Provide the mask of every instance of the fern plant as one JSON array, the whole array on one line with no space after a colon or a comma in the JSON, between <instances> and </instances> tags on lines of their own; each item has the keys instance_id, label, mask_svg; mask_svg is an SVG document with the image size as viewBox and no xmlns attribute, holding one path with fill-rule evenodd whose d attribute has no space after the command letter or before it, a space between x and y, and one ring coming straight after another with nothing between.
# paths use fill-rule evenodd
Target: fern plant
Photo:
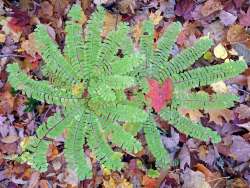
<instances>
[{"instance_id":1,"label":"fern plant","mask_svg":"<svg viewBox=\"0 0 250 188\"><path fill-rule=\"evenodd\" d=\"M8 81L16 89L20 90L29 97L46 103L59 105L62 107L62 111L57 112L44 123L39 126L35 135L28 138L23 146L23 152L18 156L17 160L29 163L34 169L44 172L47 170L47 150L53 139L65 132L64 153L68 167L75 171L80 180L92 177L92 173L91 166L84 153L83 144L87 145L95 157L105 168L113 170L119 170L124 166L121 159L122 155L121 149L127 153L136 153L142 149L141 143L135 139L133 134L123 128L122 124L139 124L146 121L148 114L134 103L127 99L125 89L136 86L136 80L133 73L138 65L144 61L143 57L138 54L133 52L133 45L132 40L129 36L130 29L128 25L124 23L120 23L115 30L111 31L104 40L101 36L105 11L102 7L98 7L96 12L94 12L86 25L85 35L82 29L82 22L84 15L79 5L74 5L69 12L65 28L66 35L64 48L62 53L56 44L48 34L46 26L41 24L36 27L35 34L36 44L45 63L42 67L42 71L47 80L35 80L21 70L18 64L9 64L7 68L9 75ZM113 146L122 148L113 150Z\"/></svg>"},{"instance_id":2,"label":"fern plant","mask_svg":"<svg viewBox=\"0 0 250 188\"><path fill-rule=\"evenodd\" d=\"M139 131L144 133L148 148L155 158L157 169L168 167L170 162L168 154L161 141L158 126L155 120L156 112L149 106L145 107L148 103L148 79L167 84L166 80L173 82L173 96L164 107L157 111L161 117L169 122L179 130L191 136L204 140L211 138L213 142L220 142L220 137L215 132L198 124L192 123L188 118L181 116L178 112L179 106L192 109L221 108L232 106L237 97L230 94L216 94L211 96L206 93L199 93L187 92L192 88L210 84L219 80L227 79L240 73L247 67L243 61L229 62L224 64L190 70L187 69L205 52L211 47L212 43L206 36L202 38L191 48L186 50L169 61L169 54L181 28L180 23L173 23L158 42L157 48L153 48L153 25L151 21L144 22L139 52L134 52L132 40L128 35L130 31L129 26L124 23L118 24L117 28L109 33L105 39L101 37L105 10L99 6L87 23L85 31L82 30L82 22L84 15L79 5L74 5L69 12L65 28L66 35L64 48L62 53L48 34L46 26L41 24L36 27L35 34L36 44L45 63L41 68L46 80L35 80L21 70L18 64L9 64L7 68L9 75L8 81L14 88L22 91L29 97L44 102L61 106L61 111L57 112L37 128L36 134L26 139L22 147L23 151L16 159L20 161L29 163L33 168L43 172L47 171L47 150L53 139L65 132L64 154L68 167L75 171L80 180L91 178L92 174L91 166L84 153L83 145L87 146L103 167L113 170L119 170L123 167L122 158L122 151L132 154L141 150L142 146L135 136ZM127 91L133 92L132 99L128 96Z\"/></svg>"},{"instance_id":3,"label":"fern plant","mask_svg":"<svg viewBox=\"0 0 250 188\"><path fill-rule=\"evenodd\" d=\"M233 77L239 74L245 70L247 66L244 60L239 60L235 61L231 60L222 64L202 67L194 69L190 68L202 55L210 49L213 44L212 40L206 36L201 38L191 47L184 50L172 58L170 54L173 46L180 32L182 27L179 22L174 22L170 24L159 40L154 44L154 26L152 21L148 20L142 24L142 35L140 39L140 51L146 58L144 64L140 69L138 79L140 83L141 90L145 91L147 97L146 104L150 120L145 124L144 133L150 149L156 159L156 164L160 164L160 167L164 167L161 164L169 164L170 160L165 150L162 146L159 129L156 124L154 118L157 114L164 120L171 124L179 131L198 139L205 141L211 140L214 144L221 141L219 134L209 128L205 127L200 123L194 123L189 118L184 116L179 113L179 109L183 108L192 110L199 109L222 109L232 107L234 102L239 100L238 96L230 93L223 93L209 94L205 92L194 92L193 89L211 84L221 80L225 80ZM143 82L143 78L146 78Z\"/></svg>"}]
</instances>

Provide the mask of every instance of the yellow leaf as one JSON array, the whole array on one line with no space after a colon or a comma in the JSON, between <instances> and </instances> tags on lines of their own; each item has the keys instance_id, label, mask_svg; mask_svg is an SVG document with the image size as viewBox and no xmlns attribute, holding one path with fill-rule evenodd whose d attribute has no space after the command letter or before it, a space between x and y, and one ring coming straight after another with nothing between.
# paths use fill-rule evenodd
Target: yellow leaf
<instances>
[{"instance_id":1,"label":"yellow leaf","mask_svg":"<svg viewBox=\"0 0 250 188\"><path fill-rule=\"evenodd\" d=\"M203 58L208 61L211 61L213 56L211 52L209 51L208 51L204 54Z\"/></svg>"},{"instance_id":2,"label":"yellow leaf","mask_svg":"<svg viewBox=\"0 0 250 188\"><path fill-rule=\"evenodd\" d=\"M224 46L223 46L221 43L217 45L214 49L214 54L216 58L225 59L227 58L228 54Z\"/></svg>"},{"instance_id":3,"label":"yellow leaf","mask_svg":"<svg viewBox=\"0 0 250 188\"><path fill-rule=\"evenodd\" d=\"M83 89L83 85L80 83L78 84L76 84L72 86L72 94L75 96L81 96L82 93L84 88Z\"/></svg>"},{"instance_id":4,"label":"yellow leaf","mask_svg":"<svg viewBox=\"0 0 250 188\"><path fill-rule=\"evenodd\" d=\"M6 35L0 33L0 43L4 43L6 38Z\"/></svg>"},{"instance_id":5,"label":"yellow leaf","mask_svg":"<svg viewBox=\"0 0 250 188\"><path fill-rule=\"evenodd\" d=\"M158 23L162 20L163 16L161 16L161 12L162 11L158 10L154 13L151 12L149 16L149 18L153 21L154 25L160 24Z\"/></svg>"},{"instance_id":6,"label":"yellow leaf","mask_svg":"<svg viewBox=\"0 0 250 188\"><path fill-rule=\"evenodd\" d=\"M221 81L211 84L211 86L215 92L221 93L225 93L228 92L228 89L224 81Z\"/></svg>"}]
</instances>

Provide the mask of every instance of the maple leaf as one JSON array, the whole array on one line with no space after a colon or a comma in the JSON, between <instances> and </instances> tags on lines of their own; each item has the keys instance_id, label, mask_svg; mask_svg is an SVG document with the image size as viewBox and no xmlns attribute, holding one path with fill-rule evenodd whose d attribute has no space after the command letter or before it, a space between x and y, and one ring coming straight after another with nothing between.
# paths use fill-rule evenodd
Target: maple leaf
<instances>
[{"instance_id":1,"label":"maple leaf","mask_svg":"<svg viewBox=\"0 0 250 188\"><path fill-rule=\"evenodd\" d=\"M156 112L159 112L166 104L172 97L172 89L173 91L172 80L170 79L166 79L160 87L160 85L157 80L152 79L148 79L149 91L146 95L146 99L150 99L151 101L151 107L153 107Z\"/></svg>"}]
</instances>

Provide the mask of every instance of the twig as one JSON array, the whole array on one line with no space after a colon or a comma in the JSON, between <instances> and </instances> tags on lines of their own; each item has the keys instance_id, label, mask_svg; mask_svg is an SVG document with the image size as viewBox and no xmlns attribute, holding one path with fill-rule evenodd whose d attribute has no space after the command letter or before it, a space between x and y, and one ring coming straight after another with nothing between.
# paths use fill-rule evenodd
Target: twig
<instances>
[{"instance_id":1,"label":"twig","mask_svg":"<svg viewBox=\"0 0 250 188\"><path fill-rule=\"evenodd\" d=\"M9 57L24 57L26 56L15 54L0 54L0 58Z\"/></svg>"}]
</instances>

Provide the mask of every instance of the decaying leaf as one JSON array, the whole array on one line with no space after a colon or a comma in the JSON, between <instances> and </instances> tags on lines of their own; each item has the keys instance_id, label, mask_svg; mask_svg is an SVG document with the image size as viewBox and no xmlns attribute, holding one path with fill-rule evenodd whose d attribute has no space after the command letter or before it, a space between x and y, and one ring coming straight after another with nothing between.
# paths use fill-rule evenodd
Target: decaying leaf
<instances>
[{"instance_id":1,"label":"decaying leaf","mask_svg":"<svg viewBox=\"0 0 250 188\"><path fill-rule=\"evenodd\" d=\"M235 110L235 111L238 115L238 118L241 119L246 119L250 118L250 107L246 105L242 104L239 105L241 106L238 106Z\"/></svg>"},{"instance_id":2,"label":"decaying leaf","mask_svg":"<svg viewBox=\"0 0 250 188\"><path fill-rule=\"evenodd\" d=\"M228 122L234 119L234 116L233 111L232 111L228 109L223 109L221 110L204 110L206 111L204 112L209 114L209 121L211 122L215 122L217 124L222 125L223 123L223 119L227 122Z\"/></svg>"},{"instance_id":3,"label":"decaying leaf","mask_svg":"<svg viewBox=\"0 0 250 188\"><path fill-rule=\"evenodd\" d=\"M208 0L208 2L207 0L201 9L201 14L204 16L208 16L213 13L215 12L223 9L223 4L222 6L221 1L217 0Z\"/></svg>"}]
</instances>

